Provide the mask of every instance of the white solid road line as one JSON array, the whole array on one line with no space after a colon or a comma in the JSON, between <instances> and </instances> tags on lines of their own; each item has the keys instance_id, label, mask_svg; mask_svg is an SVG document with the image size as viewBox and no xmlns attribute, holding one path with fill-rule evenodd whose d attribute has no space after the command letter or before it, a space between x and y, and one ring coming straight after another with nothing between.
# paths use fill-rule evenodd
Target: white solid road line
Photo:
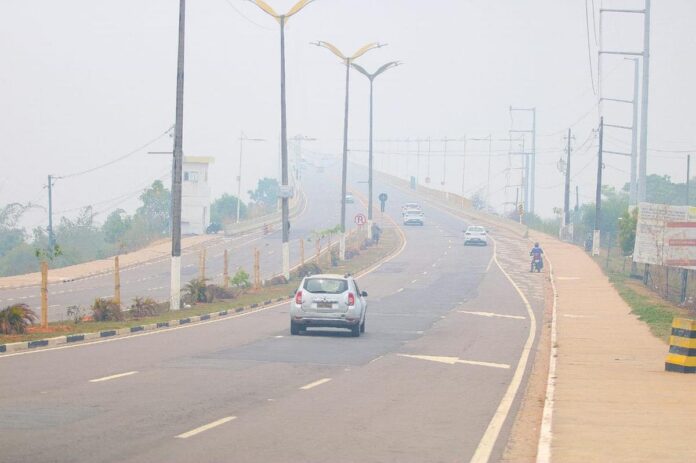
<instances>
[{"instance_id":1,"label":"white solid road line","mask_svg":"<svg viewBox=\"0 0 696 463\"><path fill-rule=\"evenodd\" d=\"M127 372L104 377L89 380L89 382L94 383L106 381L119 378L133 375L139 372L137 371L131 371Z\"/></svg>"},{"instance_id":2,"label":"white solid road line","mask_svg":"<svg viewBox=\"0 0 696 463\"><path fill-rule=\"evenodd\" d=\"M300 387L300 390L308 390L313 388L331 381L331 378L324 378L317 381L308 384L304 386Z\"/></svg>"},{"instance_id":3,"label":"white solid road line","mask_svg":"<svg viewBox=\"0 0 696 463\"><path fill-rule=\"evenodd\" d=\"M467 311L463 310L459 310L456 312L465 314L482 316L487 317L495 317L515 319L527 319L523 316L509 315L499 314L488 312Z\"/></svg>"},{"instance_id":4,"label":"white solid road line","mask_svg":"<svg viewBox=\"0 0 696 463\"><path fill-rule=\"evenodd\" d=\"M196 435L231 421L237 418L234 416L230 416L214 421L210 423L194 429L190 431L175 436L176 438L185 439Z\"/></svg>"},{"instance_id":5,"label":"white solid road line","mask_svg":"<svg viewBox=\"0 0 696 463\"><path fill-rule=\"evenodd\" d=\"M404 290L404 288L401 288L397 290L397 293L403 292Z\"/></svg>"},{"instance_id":6,"label":"white solid road line","mask_svg":"<svg viewBox=\"0 0 696 463\"><path fill-rule=\"evenodd\" d=\"M412 284L417 282L417 279L415 279L411 281L411 285Z\"/></svg>"},{"instance_id":7,"label":"white solid road line","mask_svg":"<svg viewBox=\"0 0 696 463\"><path fill-rule=\"evenodd\" d=\"M489 367L503 369L509 369L511 365L498 363L466 360L457 357L437 356L417 355L401 354L397 354L398 356L429 361L448 364L448 365L463 364Z\"/></svg>"}]
</instances>

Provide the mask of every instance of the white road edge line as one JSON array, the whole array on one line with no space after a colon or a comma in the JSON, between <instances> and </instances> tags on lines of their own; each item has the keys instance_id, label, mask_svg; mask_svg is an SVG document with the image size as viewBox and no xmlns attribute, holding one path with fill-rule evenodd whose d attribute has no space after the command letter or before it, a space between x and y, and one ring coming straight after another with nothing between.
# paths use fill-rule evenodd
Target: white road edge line
<instances>
[{"instance_id":1,"label":"white road edge line","mask_svg":"<svg viewBox=\"0 0 696 463\"><path fill-rule=\"evenodd\" d=\"M308 384L304 386L300 387L300 390L308 390L326 383L331 381L333 379L329 378L324 378L317 381Z\"/></svg>"},{"instance_id":2,"label":"white road edge line","mask_svg":"<svg viewBox=\"0 0 696 463\"><path fill-rule=\"evenodd\" d=\"M467 311L463 310L459 310L456 312L465 314L482 316L487 317L497 317L502 318L519 319L523 320L527 318L523 316L510 315L500 314L487 312Z\"/></svg>"},{"instance_id":3,"label":"white road edge line","mask_svg":"<svg viewBox=\"0 0 696 463\"><path fill-rule=\"evenodd\" d=\"M555 278L552 261L547 256L546 259L549 264L549 270L553 296L551 327L551 344L547 385L541 424L537 452L537 463L546 463L551 461L551 445L553 436L552 432L553 412L555 397L556 373L557 353L558 355L557 342L557 305L558 295L555 283Z\"/></svg>"},{"instance_id":4,"label":"white road edge line","mask_svg":"<svg viewBox=\"0 0 696 463\"><path fill-rule=\"evenodd\" d=\"M404 288L401 288L397 290L397 293L403 292L404 290Z\"/></svg>"},{"instance_id":5,"label":"white road edge line","mask_svg":"<svg viewBox=\"0 0 696 463\"><path fill-rule=\"evenodd\" d=\"M139 372L137 371L131 371L127 372L104 377L89 380L90 383L94 383L106 381L119 378L133 375Z\"/></svg>"},{"instance_id":6,"label":"white road edge line","mask_svg":"<svg viewBox=\"0 0 696 463\"><path fill-rule=\"evenodd\" d=\"M236 419L236 416L230 416L212 422L210 423L194 429L190 431L175 436L175 438L185 439L196 435Z\"/></svg>"},{"instance_id":7,"label":"white road edge line","mask_svg":"<svg viewBox=\"0 0 696 463\"><path fill-rule=\"evenodd\" d=\"M497 258L497 244L494 239L494 259L497 266L515 289L522 300L527 310L530 321L530 326L529 333L511 381L474 454L470 461L472 463L486 463L488 462L501 430L509 414L515 397L520 388L529 357L536 335L536 319L530 303L520 288L503 268Z\"/></svg>"}]
</instances>

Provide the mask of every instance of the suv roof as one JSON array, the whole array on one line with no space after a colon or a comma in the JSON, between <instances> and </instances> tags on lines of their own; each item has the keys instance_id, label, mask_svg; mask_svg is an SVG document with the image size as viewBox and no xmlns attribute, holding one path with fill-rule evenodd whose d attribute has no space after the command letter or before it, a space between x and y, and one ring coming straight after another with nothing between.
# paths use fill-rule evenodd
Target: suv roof
<instances>
[{"instance_id":1,"label":"suv roof","mask_svg":"<svg viewBox=\"0 0 696 463\"><path fill-rule=\"evenodd\" d=\"M347 279L351 278L351 276L347 276L336 274L314 274L316 275L311 275L306 277L307 279L314 278L323 278L342 279Z\"/></svg>"}]
</instances>

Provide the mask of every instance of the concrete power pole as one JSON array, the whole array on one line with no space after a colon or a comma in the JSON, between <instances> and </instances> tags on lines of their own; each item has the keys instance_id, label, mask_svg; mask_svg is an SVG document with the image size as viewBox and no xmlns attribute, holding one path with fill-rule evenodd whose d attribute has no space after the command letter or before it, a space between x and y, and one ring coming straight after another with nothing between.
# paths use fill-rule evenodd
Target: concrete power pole
<instances>
[{"instance_id":1,"label":"concrete power pole","mask_svg":"<svg viewBox=\"0 0 696 463\"><path fill-rule=\"evenodd\" d=\"M568 132L567 149L567 153L565 173L565 183L564 206L564 221L563 223L566 228L570 223L570 183L571 161L571 130L569 127Z\"/></svg>"},{"instance_id":2,"label":"concrete power pole","mask_svg":"<svg viewBox=\"0 0 696 463\"><path fill-rule=\"evenodd\" d=\"M50 252L53 252L55 244L55 238L53 230L53 223L52 216L53 218L52 207L52 185L53 179L52 175L48 175L48 230L48 243Z\"/></svg>"},{"instance_id":3,"label":"concrete power pole","mask_svg":"<svg viewBox=\"0 0 696 463\"><path fill-rule=\"evenodd\" d=\"M689 193L690 185L690 162L691 156L690 153L687 157L686 177L685 188L685 205L690 205L690 197Z\"/></svg>"},{"instance_id":4,"label":"concrete power pole","mask_svg":"<svg viewBox=\"0 0 696 463\"><path fill-rule=\"evenodd\" d=\"M600 254L600 241L601 235L600 231L601 221L601 203L603 156L603 136L604 122L603 117L600 118L599 135L598 164L597 171L596 200L595 220L593 238L592 255L596 256Z\"/></svg>"},{"instance_id":5,"label":"concrete power pole","mask_svg":"<svg viewBox=\"0 0 696 463\"><path fill-rule=\"evenodd\" d=\"M644 23L644 35L643 62L642 91L641 118L640 155L638 202L646 201L647 179L647 149L648 113L649 91L650 43L650 18L651 0L645 0Z\"/></svg>"},{"instance_id":6,"label":"concrete power pole","mask_svg":"<svg viewBox=\"0 0 696 463\"><path fill-rule=\"evenodd\" d=\"M176 96L176 115L174 131L174 143L172 177L172 209L171 213L172 229L171 272L170 303L170 310L180 310L181 278L181 219L182 197L182 173L183 151L183 108L184 86L184 55L185 33L185 0L180 0L179 13L178 48Z\"/></svg>"}]
</instances>

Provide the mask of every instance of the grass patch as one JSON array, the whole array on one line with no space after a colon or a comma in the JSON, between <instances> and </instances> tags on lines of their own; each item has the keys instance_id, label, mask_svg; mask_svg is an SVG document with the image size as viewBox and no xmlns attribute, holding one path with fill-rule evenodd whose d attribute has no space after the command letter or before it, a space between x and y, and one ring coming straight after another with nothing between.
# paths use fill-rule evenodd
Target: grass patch
<instances>
[{"instance_id":1,"label":"grass patch","mask_svg":"<svg viewBox=\"0 0 696 463\"><path fill-rule=\"evenodd\" d=\"M180 310L175 312L167 311L155 316L119 321L108 321L102 322L86 321L77 324L65 321L49 323L48 329L44 330L37 326L33 326L28 333L21 335L0 335L0 345L10 343L26 341L33 341L53 337L120 329L143 325L161 323L228 310L230 314L236 313L239 308L243 307L247 309L254 304L260 306L269 300L274 301L281 298L287 299L297 288L300 280L292 279L287 284L267 286L257 290L250 290L234 299L217 301L212 303L199 303L189 308ZM328 253L321 256L320 265L324 273L332 273L343 274L348 273L355 274L370 267L382 259L396 251L401 244L401 237L394 228L385 227L379 246L372 246L360 251L360 254L334 267L330 266L330 257ZM354 234L348 239L347 248L357 248L364 237L359 234Z\"/></svg>"},{"instance_id":2,"label":"grass patch","mask_svg":"<svg viewBox=\"0 0 696 463\"><path fill-rule=\"evenodd\" d=\"M694 318L696 314L691 310L671 303L647 287L643 285L642 281L630 278L631 269L630 258L626 258L613 252L607 259L606 249L602 249L602 254L594 258L624 301L628 304L632 311L639 319L647 324L652 334L668 343L671 332L672 321L676 317Z\"/></svg>"}]
</instances>

